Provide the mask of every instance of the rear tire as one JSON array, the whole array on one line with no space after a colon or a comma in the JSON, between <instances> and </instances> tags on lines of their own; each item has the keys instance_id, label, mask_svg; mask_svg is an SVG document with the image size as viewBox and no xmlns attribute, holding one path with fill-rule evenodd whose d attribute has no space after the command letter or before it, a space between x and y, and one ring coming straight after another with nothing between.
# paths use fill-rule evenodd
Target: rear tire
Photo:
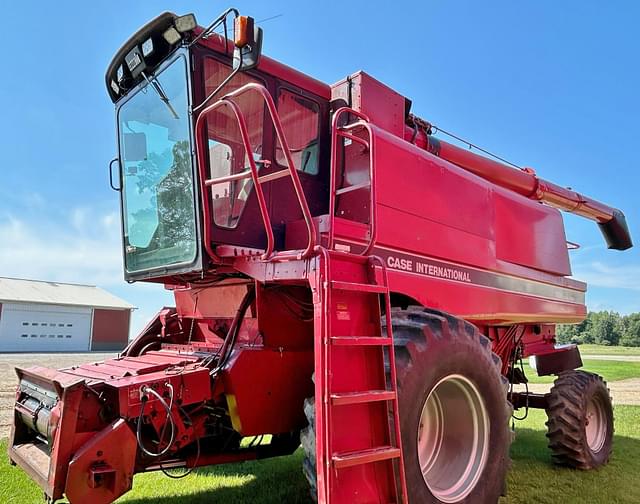
<instances>
[{"instance_id":1,"label":"rear tire","mask_svg":"<svg viewBox=\"0 0 640 504\"><path fill-rule=\"evenodd\" d=\"M607 463L612 451L614 424L611 398L606 383L599 375L583 371L575 370L562 373L558 376L550 392L547 410L547 435L555 464L586 470L601 466Z\"/></svg>"},{"instance_id":2,"label":"rear tire","mask_svg":"<svg viewBox=\"0 0 640 504\"><path fill-rule=\"evenodd\" d=\"M512 437L508 424L512 409L507 400L507 381L501 375L501 361L492 351L491 342L471 324L446 313L420 307L410 307L406 310L393 309L391 314L394 335L401 428L407 486L410 503L434 503L492 504L497 502L504 488L506 475L510 462L508 453Z\"/></svg>"}]
</instances>

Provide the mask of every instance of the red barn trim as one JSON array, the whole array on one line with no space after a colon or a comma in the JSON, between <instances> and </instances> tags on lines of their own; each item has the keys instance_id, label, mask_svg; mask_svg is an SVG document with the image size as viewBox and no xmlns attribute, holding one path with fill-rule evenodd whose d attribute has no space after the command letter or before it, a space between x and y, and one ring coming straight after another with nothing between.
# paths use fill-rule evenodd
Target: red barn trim
<instances>
[{"instance_id":1,"label":"red barn trim","mask_svg":"<svg viewBox=\"0 0 640 504\"><path fill-rule=\"evenodd\" d=\"M93 311L92 324L91 351L120 351L125 347L128 341L130 324L131 310L125 310L105 309L95 308Z\"/></svg>"}]
</instances>

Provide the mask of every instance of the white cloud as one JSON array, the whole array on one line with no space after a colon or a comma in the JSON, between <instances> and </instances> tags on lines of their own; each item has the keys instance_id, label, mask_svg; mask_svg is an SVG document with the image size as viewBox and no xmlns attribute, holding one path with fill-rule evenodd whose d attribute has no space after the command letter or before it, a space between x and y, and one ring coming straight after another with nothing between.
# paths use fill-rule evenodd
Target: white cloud
<instances>
[{"instance_id":1,"label":"white cloud","mask_svg":"<svg viewBox=\"0 0 640 504\"><path fill-rule=\"evenodd\" d=\"M45 214L40 214L38 219L29 220L11 215L0 217L0 275L101 285L110 285L122 282L122 263L119 230L116 219L108 216L99 216L86 209L75 209L70 212L68 220L51 218ZM93 222L97 222L98 226L89 226Z\"/></svg>"},{"instance_id":2,"label":"white cloud","mask_svg":"<svg viewBox=\"0 0 640 504\"><path fill-rule=\"evenodd\" d=\"M79 207L60 214L62 218L36 210L30 203L20 217L10 214L0 215L0 276L78 283L96 285L108 290L139 308L132 313L131 336L135 336L164 305L173 305L172 295L164 290L162 285L143 283L127 284L123 278L120 220L118 212L101 213L89 208ZM26 214L36 217L25 219ZM38 206L38 198L33 201Z\"/></svg>"},{"instance_id":3,"label":"white cloud","mask_svg":"<svg viewBox=\"0 0 640 504\"><path fill-rule=\"evenodd\" d=\"M71 214L70 220L72 225L75 230L81 232L84 230L87 219L88 210L83 208L75 207L77 208L72 209Z\"/></svg>"},{"instance_id":4,"label":"white cloud","mask_svg":"<svg viewBox=\"0 0 640 504\"><path fill-rule=\"evenodd\" d=\"M114 229L114 225L117 227L119 224L119 216L116 212L112 212L103 216L101 220L102 226L106 229Z\"/></svg>"},{"instance_id":5,"label":"white cloud","mask_svg":"<svg viewBox=\"0 0 640 504\"><path fill-rule=\"evenodd\" d=\"M592 286L640 291L640 266L634 265L611 265L602 263L598 261L594 261L587 263L574 265L574 276Z\"/></svg>"}]
</instances>

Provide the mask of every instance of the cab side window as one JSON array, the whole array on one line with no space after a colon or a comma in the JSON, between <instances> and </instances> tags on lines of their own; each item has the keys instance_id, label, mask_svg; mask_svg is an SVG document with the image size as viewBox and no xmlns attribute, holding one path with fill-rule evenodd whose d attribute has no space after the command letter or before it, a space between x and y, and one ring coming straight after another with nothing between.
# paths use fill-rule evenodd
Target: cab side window
<instances>
[{"instance_id":1,"label":"cab side window","mask_svg":"<svg viewBox=\"0 0 640 504\"><path fill-rule=\"evenodd\" d=\"M246 93L233 100L240 106L246 120L252 153L246 152L237 119L229 107L221 107L208 114L206 118L209 154L209 176L213 179L241 174L249 169L249 156L256 161L263 158L264 128L264 105L261 97L255 93ZM210 186L213 209L214 222L217 226L230 229L237 227L253 187L253 182L248 177L221 183ZM212 91L227 77L229 70L227 66L212 58L205 58L204 65L205 91L207 95ZM219 97L233 91L248 83L262 83L256 79L246 74L237 74L221 91ZM260 169L260 164L256 167Z\"/></svg>"},{"instance_id":2,"label":"cab side window","mask_svg":"<svg viewBox=\"0 0 640 504\"><path fill-rule=\"evenodd\" d=\"M320 112L318 104L286 89L281 89L278 98L277 106L285 136L288 142L294 164L297 170L312 175L318 174L319 166L319 126ZM282 166L287 166L287 161L281 146L276 138L275 156L276 162Z\"/></svg>"}]
</instances>

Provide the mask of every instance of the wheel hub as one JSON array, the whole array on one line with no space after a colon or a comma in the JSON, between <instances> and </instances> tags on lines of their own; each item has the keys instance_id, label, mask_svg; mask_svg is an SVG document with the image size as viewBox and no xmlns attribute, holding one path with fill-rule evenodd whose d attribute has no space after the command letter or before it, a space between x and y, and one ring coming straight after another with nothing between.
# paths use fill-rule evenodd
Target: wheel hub
<instances>
[{"instance_id":1,"label":"wheel hub","mask_svg":"<svg viewBox=\"0 0 640 504\"><path fill-rule=\"evenodd\" d=\"M440 380L429 394L423 406L418 431L418 457L425 482L432 494L441 501L448 503L458 502L468 496L475 486L486 464L489 442L490 421L482 397L473 383L462 375L452 374Z\"/></svg>"},{"instance_id":2,"label":"wheel hub","mask_svg":"<svg viewBox=\"0 0 640 504\"><path fill-rule=\"evenodd\" d=\"M596 453L601 450L605 443L607 431L607 424L605 412L601 400L597 397L592 397L589 401L586 408L585 429L587 443L592 452Z\"/></svg>"}]
</instances>

